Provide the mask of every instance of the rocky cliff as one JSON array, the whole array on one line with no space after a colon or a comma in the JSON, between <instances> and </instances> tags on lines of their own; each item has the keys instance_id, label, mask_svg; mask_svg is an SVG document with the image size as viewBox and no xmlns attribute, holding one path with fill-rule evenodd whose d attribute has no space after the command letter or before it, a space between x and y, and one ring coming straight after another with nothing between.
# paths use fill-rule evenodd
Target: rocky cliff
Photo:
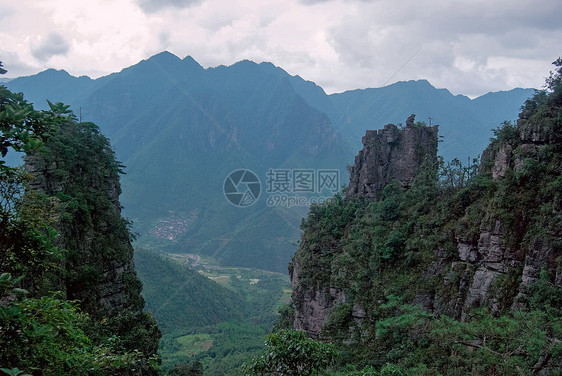
<instances>
[{"instance_id":1,"label":"rocky cliff","mask_svg":"<svg viewBox=\"0 0 562 376\"><path fill-rule=\"evenodd\" d=\"M315 207L303 223L304 232L300 246L289 268L295 309L294 327L308 332L311 336L343 340L345 344L364 343L375 336L375 325L391 296L399 296L403 301L419 305L429 313L467 320L474 308L485 307L498 314L537 307L536 287L539 279L559 294L562 287L562 264L559 256L562 249L562 176L562 151L560 145L560 99L530 99L516 126L508 123L496 130L496 137L483 154L477 175L459 185L449 185L443 174L466 174L471 166L460 166L456 169L438 169L434 163L421 168L422 160L436 162L437 128L408 126L401 130L391 124L378 131L368 131L363 140L364 148L355 159L345 200L337 201L324 207Z\"/></svg>"},{"instance_id":2,"label":"rocky cliff","mask_svg":"<svg viewBox=\"0 0 562 376\"><path fill-rule=\"evenodd\" d=\"M140 350L146 355L155 354L158 346L159 333L153 318L142 312L144 301L140 295L142 285L135 272L128 222L121 217L119 172L120 168L109 143L93 123L70 123L61 126L56 135L49 139L41 151L28 154L24 165L30 176L26 194L42 195L49 198L54 221L53 226L59 234L54 243L60 249L64 250L59 266L59 281L56 289L62 291L68 300L80 300L80 308L95 320L105 323L98 329L121 336L124 346L131 350Z\"/></svg>"},{"instance_id":3,"label":"rocky cliff","mask_svg":"<svg viewBox=\"0 0 562 376\"><path fill-rule=\"evenodd\" d=\"M404 187L409 187L424 161L435 162L437 151L437 138L438 126L428 127L415 125L411 116L405 128L399 129L396 125L388 124L381 130L368 130L362 140L364 147L355 158L355 162L350 168L350 179L346 197L363 197L376 200L382 193L385 186L395 179Z\"/></svg>"}]
</instances>

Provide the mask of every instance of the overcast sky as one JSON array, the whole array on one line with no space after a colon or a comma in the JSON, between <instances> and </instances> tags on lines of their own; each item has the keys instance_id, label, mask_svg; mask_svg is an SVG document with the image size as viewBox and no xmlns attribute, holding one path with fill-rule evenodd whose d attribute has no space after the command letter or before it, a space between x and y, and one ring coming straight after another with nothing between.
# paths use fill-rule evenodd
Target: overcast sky
<instances>
[{"instance_id":1,"label":"overcast sky","mask_svg":"<svg viewBox=\"0 0 562 376\"><path fill-rule=\"evenodd\" d=\"M7 77L33 74L48 68L64 69L72 74L96 77L117 71L166 49L182 58L189 54L204 67L232 64L240 60L269 61L293 74L315 82L331 93L357 88L378 87L398 81L425 78L435 86L472 97L491 91L506 90L516 87L541 87L556 58L562 54L562 0L454 0L450 1L420 0L129 0L21 0L17 2L0 0L0 58L8 72Z\"/></svg>"}]
</instances>

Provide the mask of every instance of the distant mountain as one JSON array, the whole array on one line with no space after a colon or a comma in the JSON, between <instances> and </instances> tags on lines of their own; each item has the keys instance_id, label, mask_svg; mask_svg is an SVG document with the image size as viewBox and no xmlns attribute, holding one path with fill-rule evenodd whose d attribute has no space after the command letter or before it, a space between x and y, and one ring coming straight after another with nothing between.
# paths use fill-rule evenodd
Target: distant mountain
<instances>
[{"instance_id":1,"label":"distant mountain","mask_svg":"<svg viewBox=\"0 0 562 376\"><path fill-rule=\"evenodd\" d=\"M24 92L27 100L32 103L39 109L48 109L46 100L62 102L70 104L75 102L79 96L93 86L95 81L85 76L79 77L75 77L63 70L49 69L32 76L21 77L10 81L6 86L17 92ZM26 89L30 89L29 94Z\"/></svg>"},{"instance_id":2,"label":"distant mountain","mask_svg":"<svg viewBox=\"0 0 562 376\"><path fill-rule=\"evenodd\" d=\"M47 71L35 76L15 80L10 87L14 90L26 92L31 100L37 103L45 102L33 93L45 92L45 86L52 86L50 100L70 103L76 112L80 111L84 120L94 121L111 140L117 156L127 167L123 182L124 192L122 198L126 213L135 223L135 229L140 235L138 243L158 250L202 254L214 262L240 266L248 266L284 272L294 250L293 244L300 236L299 224L306 211L306 207L270 207L266 206L267 170L272 169L337 169L344 176L346 163L352 158L352 149L333 129L327 116L311 106L295 92L288 79L272 72L268 67L245 61L229 67L219 67L205 70L189 57L182 60L169 53L162 53L118 73L95 80L72 78L63 72ZM229 173L237 169L250 169L259 176L262 186L262 197L255 205L241 208L231 205L223 195L223 184Z\"/></svg>"},{"instance_id":3,"label":"distant mountain","mask_svg":"<svg viewBox=\"0 0 562 376\"><path fill-rule=\"evenodd\" d=\"M47 99L66 102L85 121L94 121L111 140L117 156L127 167L122 181L123 189L122 202L139 235L137 245L157 250L201 254L208 262L236 266L245 266L285 272L300 235L300 225L308 206L267 206L278 198L265 190L274 186L288 188L291 198L311 198L307 193L297 192L295 179L290 174L296 171L339 170L339 184L347 183L346 165L352 163L366 129L378 128L384 124L403 122L412 113L417 113L417 120L440 124L440 134L445 136L445 142L440 144L440 152L447 158L473 156L486 144L493 128L502 121L515 118L523 100L533 92L529 89L517 89L509 92L491 93L473 100L463 96L455 96L443 89L436 89L426 81L401 82L384 88L348 91L340 94L327 95L322 88L269 63L257 64L246 60L233 65L204 69L191 56L181 59L166 51L116 73L93 80L86 77L73 77L63 71L48 70L33 76L18 78L6 84L11 90L24 92L29 100L44 108ZM232 206L223 195L223 186L228 173L238 169L248 169L256 173L261 182L261 195L254 205L245 207ZM315 196L331 196L332 192L323 190ZM282 181L284 171L288 173L287 186ZM318 175L314 175L315 190L318 190Z\"/></svg>"},{"instance_id":4,"label":"distant mountain","mask_svg":"<svg viewBox=\"0 0 562 376\"><path fill-rule=\"evenodd\" d=\"M451 94L447 89L437 89L425 80L400 82L381 88L347 91L343 93L321 96L320 88L311 83L303 83L301 78L294 78L294 88L312 105L328 115L336 131L353 143L358 151L362 147L361 140L367 129L375 129L389 123L403 123L410 114L415 113L417 121L440 125L439 132L444 142L439 145L439 154L444 156L446 161L458 157L464 162L468 156L476 157L488 142L492 130L504 121L515 120L523 103L534 94L534 89L523 89L519 88L503 92L489 93L473 100L465 96Z\"/></svg>"}]
</instances>

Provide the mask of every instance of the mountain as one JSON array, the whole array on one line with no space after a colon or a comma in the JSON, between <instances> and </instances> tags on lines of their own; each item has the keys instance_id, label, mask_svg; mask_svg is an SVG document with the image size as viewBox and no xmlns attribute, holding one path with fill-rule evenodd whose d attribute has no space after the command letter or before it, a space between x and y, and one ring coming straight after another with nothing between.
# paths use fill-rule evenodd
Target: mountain
<instances>
[{"instance_id":1,"label":"mountain","mask_svg":"<svg viewBox=\"0 0 562 376\"><path fill-rule=\"evenodd\" d=\"M127 175L123 178L124 193L122 198L127 214L135 223L135 230L141 234L138 242L144 246L176 252L199 253L217 262L284 271L293 251L291 243L298 239L300 221L306 210L304 206L294 208L270 207L266 204L266 174L269 169L339 169L343 177L350 148L332 129L328 118L297 95L286 78L276 76L252 62L244 61L229 67L220 67L204 70L190 58L182 60L168 53L163 53L118 73L90 82L85 81L72 105L76 109L81 108L83 118L103 125L103 131L111 138L117 157L127 165ZM250 207L235 207L226 200L223 193L223 184L229 173L240 168L256 171L262 183L262 200ZM179 223L172 240L155 234L168 221ZM13 89L34 92L28 80L14 82ZM48 82L46 75L38 75L37 82ZM69 77L58 72L65 84ZM54 99L65 98L62 93Z\"/></svg>"},{"instance_id":2,"label":"mountain","mask_svg":"<svg viewBox=\"0 0 562 376\"><path fill-rule=\"evenodd\" d=\"M301 232L299 226L313 198L331 198L335 189L319 189L320 171L337 171L336 188L347 179L346 165L352 161L354 150L363 133L375 124L394 122L416 112L420 121L432 116L432 124L438 123L446 141L439 148L448 160L453 156L476 155L478 149L485 145L498 120L513 119L529 90L495 93L473 100L434 88L426 81L401 82L384 88L360 90L328 95L318 86L269 63L258 64L245 60L232 65L203 69L191 56L181 59L168 52L163 52L117 73L93 80L83 77L73 77L62 71L49 70L33 76L19 78L7 83L12 90L23 91L36 104L46 106L46 100L67 102L84 121L94 121L111 140L118 159L127 166L122 199L126 214L134 223L134 229L140 235L135 245L170 252L200 254L204 262L285 271ZM230 204L223 193L225 178L238 168L254 171L261 183L260 196L254 205L239 207ZM304 177L314 184L313 193L297 190L296 177Z\"/></svg>"},{"instance_id":3,"label":"mountain","mask_svg":"<svg viewBox=\"0 0 562 376\"><path fill-rule=\"evenodd\" d=\"M350 170L349 190L330 203L312 208L302 226L303 236L290 268L294 314L288 313L283 321L317 338L337 344L347 369L394 367L404 374L503 374L558 374L562 368L561 348L562 276L560 253L562 242L562 202L561 198L562 128L562 61L557 61L558 70L549 83L550 92L540 92L527 101L515 124L505 124L496 130L479 163L466 166L452 164L440 169L436 161L437 129L408 120L403 128L391 124L378 131L368 131L363 140L363 147ZM502 98L488 95L492 107L502 106Z\"/></svg>"},{"instance_id":4,"label":"mountain","mask_svg":"<svg viewBox=\"0 0 562 376\"><path fill-rule=\"evenodd\" d=\"M72 76L63 70L49 69L32 76L22 77L10 81L14 92L24 92L27 100L35 105L36 109L48 109L46 99L56 98L56 102L71 103L94 84L95 81L86 76L76 77ZM26 90L29 89L29 94Z\"/></svg>"},{"instance_id":5,"label":"mountain","mask_svg":"<svg viewBox=\"0 0 562 376\"><path fill-rule=\"evenodd\" d=\"M355 147L361 147L360 140L367 129L390 123L400 123L411 114L416 114L417 119L431 125L440 124L440 133L444 141L439 147L439 153L447 160L458 158L464 161L469 157L477 157L491 136L491 131L504 121L511 121L516 119L521 106L534 93L533 89L515 89L504 92L489 93L472 100L462 95L454 95L445 89L437 89L424 79L417 81L400 82L381 88L353 90L322 97L309 85L294 85L303 88L298 92L308 99L309 103L327 114L336 130L353 142Z\"/></svg>"}]
</instances>

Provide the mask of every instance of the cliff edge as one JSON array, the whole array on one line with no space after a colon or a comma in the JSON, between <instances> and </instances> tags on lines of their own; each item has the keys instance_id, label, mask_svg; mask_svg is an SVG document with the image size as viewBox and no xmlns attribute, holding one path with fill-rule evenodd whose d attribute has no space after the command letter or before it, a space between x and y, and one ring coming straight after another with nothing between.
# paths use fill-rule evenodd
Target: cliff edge
<instances>
[{"instance_id":1,"label":"cliff edge","mask_svg":"<svg viewBox=\"0 0 562 376\"><path fill-rule=\"evenodd\" d=\"M144 301L141 296L142 284L135 272L129 224L121 215L119 196L121 192L119 177L121 167L115 158L109 142L94 124L69 122L61 125L56 134L49 138L43 148L25 157L25 168L30 177L25 194L45 198L46 205L42 210L50 212L51 222L58 235L54 240L54 245L63 252L58 267L49 278L43 278L37 288L44 288L46 281L50 280L50 288L62 291L68 300L79 300L81 310L89 315L95 322L102 323L95 334L119 335L123 346L129 350L137 350L148 356L156 354L160 334L153 317L143 311Z\"/></svg>"}]
</instances>

